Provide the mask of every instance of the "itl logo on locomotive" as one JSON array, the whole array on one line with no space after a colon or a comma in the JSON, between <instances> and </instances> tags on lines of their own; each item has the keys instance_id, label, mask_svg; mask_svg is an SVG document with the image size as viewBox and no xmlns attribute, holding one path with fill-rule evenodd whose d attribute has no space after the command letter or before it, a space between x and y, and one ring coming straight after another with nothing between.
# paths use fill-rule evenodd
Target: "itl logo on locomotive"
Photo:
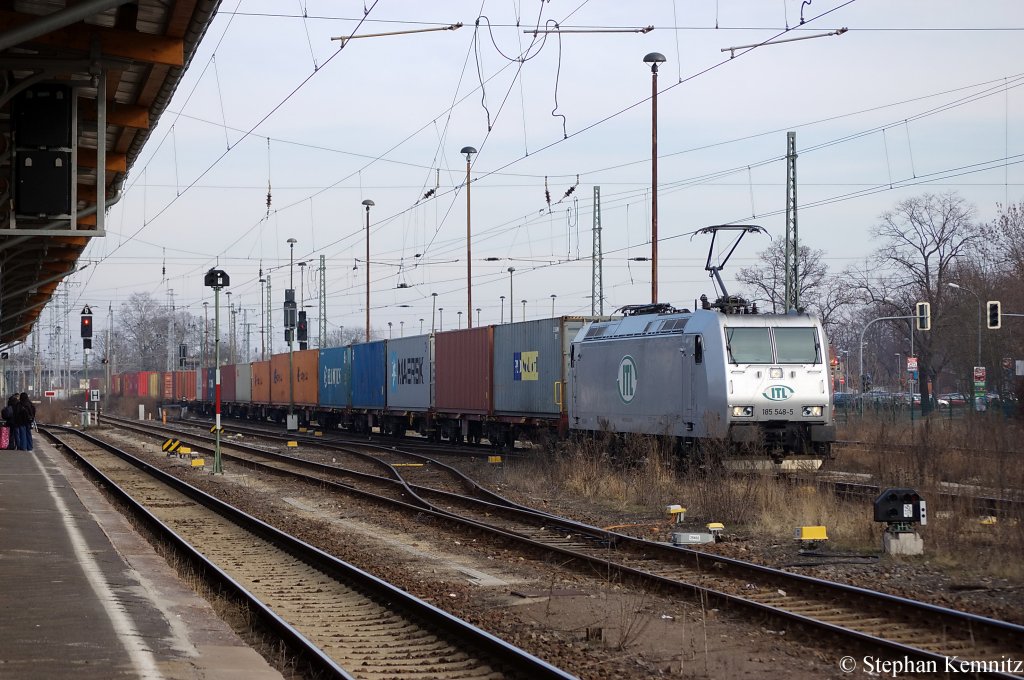
<instances>
[{"instance_id":1,"label":"itl logo on locomotive","mask_svg":"<svg viewBox=\"0 0 1024 680\"><path fill-rule=\"evenodd\" d=\"M770 387L762 393L765 398L772 401L783 401L788 399L795 393L795 389L784 385L777 385Z\"/></svg>"},{"instance_id":2,"label":"itl logo on locomotive","mask_svg":"<svg viewBox=\"0 0 1024 680\"><path fill-rule=\"evenodd\" d=\"M629 355L625 355L622 359L619 364L616 382L620 399L626 403L630 403L636 395L638 384L638 376L637 367L634 359Z\"/></svg>"}]
</instances>

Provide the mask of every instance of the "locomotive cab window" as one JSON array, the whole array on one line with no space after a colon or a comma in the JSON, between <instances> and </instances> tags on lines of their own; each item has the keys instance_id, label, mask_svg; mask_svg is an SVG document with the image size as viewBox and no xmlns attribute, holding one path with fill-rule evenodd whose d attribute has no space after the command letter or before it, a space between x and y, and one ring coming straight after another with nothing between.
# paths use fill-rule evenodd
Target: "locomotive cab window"
<instances>
[{"instance_id":1,"label":"locomotive cab window","mask_svg":"<svg viewBox=\"0 0 1024 680\"><path fill-rule=\"evenodd\" d=\"M821 363L820 350L817 333L815 327L778 327L773 329L775 338L777 358L777 363L808 364L816 364Z\"/></svg>"},{"instance_id":2,"label":"locomotive cab window","mask_svg":"<svg viewBox=\"0 0 1024 680\"><path fill-rule=\"evenodd\" d=\"M694 360L697 365L703 363L703 356L704 352L703 347L702 336L696 335L694 338Z\"/></svg>"},{"instance_id":3,"label":"locomotive cab window","mask_svg":"<svg viewBox=\"0 0 1024 680\"><path fill-rule=\"evenodd\" d=\"M730 363L738 364L772 363L772 348L770 332L769 328L755 328L725 327Z\"/></svg>"}]
</instances>

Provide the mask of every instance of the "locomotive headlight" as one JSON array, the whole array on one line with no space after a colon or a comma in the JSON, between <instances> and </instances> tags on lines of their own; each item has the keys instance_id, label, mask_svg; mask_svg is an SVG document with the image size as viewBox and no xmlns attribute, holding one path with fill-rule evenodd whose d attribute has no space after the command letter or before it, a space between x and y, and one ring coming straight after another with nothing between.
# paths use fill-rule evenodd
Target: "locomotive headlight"
<instances>
[{"instance_id":1,"label":"locomotive headlight","mask_svg":"<svg viewBox=\"0 0 1024 680\"><path fill-rule=\"evenodd\" d=\"M771 379L783 379L783 369L780 367L771 367L770 370L769 375Z\"/></svg>"},{"instance_id":2,"label":"locomotive headlight","mask_svg":"<svg viewBox=\"0 0 1024 680\"><path fill-rule=\"evenodd\" d=\"M818 417L822 416L823 410L823 406L804 406L802 409L802 415L805 417Z\"/></svg>"},{"instance_id":3,"label":"locomotive headlight","mask_svg":"<svg viewBox=\"0 0 1024 680\"><path fill-rule=\"evenodd\" d=\"M753 413L753 406L733 406L731 409L731 413L733 417L752 417Z\"/></svg>"}]
</instances>

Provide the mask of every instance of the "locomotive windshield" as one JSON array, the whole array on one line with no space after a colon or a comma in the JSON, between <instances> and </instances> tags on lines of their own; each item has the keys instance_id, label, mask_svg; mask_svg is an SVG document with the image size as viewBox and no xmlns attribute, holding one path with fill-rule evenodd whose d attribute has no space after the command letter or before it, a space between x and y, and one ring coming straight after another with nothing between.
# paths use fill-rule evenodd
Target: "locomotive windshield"
<instances>
[{"instance_id":1,"label":"locomotive windshield","mask_svg":"<svg viewBox=\"0 0 1024 680\"><path fill-rule=\"evenodd\" d=\"M820 360L816 329L812 327L782 327L774 329L777 357L777 363L783 363L818 364Z\"/></svg>"},{"instance_id":2,"label":"locomotive windshield","mask_svg":"<svg viewBox=\"0 0 1024 680\"><path fill-rule=\"evenodd\" d=\"M726 334L731 363L772 363L772 348L769 328L738 328L726 327Z\"/></svg>"},{"instance_id":3,"label":"locomotive windshield","mask_svg":"<svg viewBox=\"0 0 1024 680\"><path fill-rule=\"evenodd\" d=\"M741 328L733 327L725 327L730 362L737 364L792 363L816 364L821 362L816 329L812 327ZM775 349L773 354L772 335L774 335Z\"/></svg>"}]
</instances>

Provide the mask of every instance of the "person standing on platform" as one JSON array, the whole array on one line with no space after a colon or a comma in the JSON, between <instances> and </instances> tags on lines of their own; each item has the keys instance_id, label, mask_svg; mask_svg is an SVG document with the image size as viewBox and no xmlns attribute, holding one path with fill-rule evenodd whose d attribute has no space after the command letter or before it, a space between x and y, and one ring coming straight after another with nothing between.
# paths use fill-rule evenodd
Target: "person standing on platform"
<instances>
[{"instance_id":1,"label":"person standing on platform","mask_svg":"<svg viewBox=\"0 0 1024 680\"><path fill-rule=\"evenodd\" d=\"M24 410L26 421L24 425L23 442L25 450L32 451L33 447L32 429L35 419L35 408L27 394L28 393L22 392L19 398L19 402Z\"/></svg>"}]
</instances>

